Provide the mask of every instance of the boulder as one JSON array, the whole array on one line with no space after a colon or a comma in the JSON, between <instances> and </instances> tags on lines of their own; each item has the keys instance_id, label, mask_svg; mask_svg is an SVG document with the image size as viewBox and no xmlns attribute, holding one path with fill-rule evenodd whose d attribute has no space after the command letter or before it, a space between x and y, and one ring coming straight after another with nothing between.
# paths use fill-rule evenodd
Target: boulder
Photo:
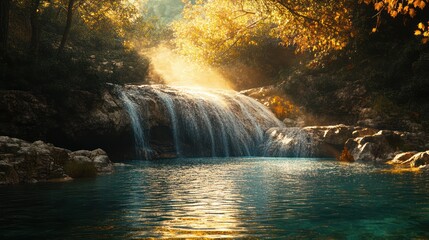
<instances>
[{"instance_id":1,"label":"boulder","mask_svg":"<svg viewBox=\"0 0 429 240\"><path fill-rule=\"evenodd\" d=\"M429 149L428 151L418 152L407 152L399 153L395 156L393 160L389 162L391 164L397 166L408 168L420 168L429 169Z\"/></svg>"},{"instance_id":2,"label":"boulder","mask_svg":"<svg viewBox=\"0 0 429 240\"><path fill-rule=\"evenodd\" d=\"M95 168L96 168L98 173L108 172L112 172L113 170L113 166L107 154L104 150L100 149L96 149L92 151L86 150L81 150L70 153L70 160L73 161L80 163L90 163L94 164Z\"/></svg>"},{"instance_id":3,"label":"boulder","mask_svg":"<svg viewBox=\"0 0 429 240\"><path fill-rule=\"evenodd\" d=\"M348 140L345 145L350 151L355 159L358 161L370 161L385 162L391 159L394 159L389 162L394 164L410 157L418 151L422 151L425 146L426 138L424 133L416 133L382 130L374 134L361 137L352 138ZM369 131L365 130L370 134L372 130ZM355 136L361 135L358 132Z\"/></svg>"},{"instance_id":4,"label":"boulder","mask_svg":"<svg viewBox=\"0 0 429 240\"><path fill-rule=\"evenodd\" d=\"M380 161L384 162L388 160L393 158L395 152L399 150L404 144L404 141L401 137L399 133L391 131L382 130L373 135L365 136L347 140L345 145L350 151L356 161L374 161L378 162Z\"/></svg>"},{"instance_id":5,"label":"boulder","mask_svg":"<svg viewBox=\"0 0 429 240\"><path fill-rule=\"evenodd\" d=\"M94 165L98 173L103 173L112 172L113 168L112 164L104 151L100 149L92 151L80 151L72 152L66 149L56 147L51 144L45 143L42 141L37 141L30 143L20 139L0 136L0 184L31 183L42 181L47 181L55 179L65 179L69 178L64 168L70 161L88 162Z\"/></svg>"},{"instance_id":6,"label":"boulder","mask_svg":"<svg viewBox=\"0 0 429 240\"><path fill-rule=\"evenodd\" d=\"M420 167L427 166L429 163L429 151L424 151L426 152L421 152L416 154L411 158L410 167Z\"/></svg>"}]
</instances>

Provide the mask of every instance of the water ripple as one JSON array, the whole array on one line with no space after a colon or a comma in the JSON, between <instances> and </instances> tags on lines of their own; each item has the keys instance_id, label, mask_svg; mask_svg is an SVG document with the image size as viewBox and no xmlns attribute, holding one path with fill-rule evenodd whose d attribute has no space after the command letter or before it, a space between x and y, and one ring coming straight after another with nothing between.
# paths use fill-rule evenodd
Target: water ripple
<instances>
[{"instance_id":1,"label":"water ripple","mask_svg":"<svg viewBox=\"0 0 429 240\"><path fill-rule=\"evenodd\" d=\"M427 174L404 173L399 175L383 173L376 167L358 164L342 164L331 160L313 159L236 158L232 159L185 159L151 162L133 162L131 166L117 168L117 173L95 179L77 180L71 183L41 184L0 187L0 239L15 238L72 239L119 239L178 238L182 239L197 238L240 238L259 239L264 238L317 239L408 238L429 239L429 232L426 228L429 223L429 179Z\"/></svg>"}]
</instances>

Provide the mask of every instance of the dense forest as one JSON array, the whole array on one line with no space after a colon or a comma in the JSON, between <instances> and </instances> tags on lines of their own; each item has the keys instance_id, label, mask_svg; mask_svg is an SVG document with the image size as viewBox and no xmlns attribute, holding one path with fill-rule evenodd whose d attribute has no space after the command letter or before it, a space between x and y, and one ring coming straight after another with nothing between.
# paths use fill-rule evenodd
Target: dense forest
<instances>
[{"instance_id":1,"label":"dense forest","mask_svg":"<svg viewBox=\"0 0 429 240\"><path fill-rule=\"evenodd\" d=\"M0 35L0 88L5 89L30 91L57 99L62 97L72 90L97 91L108 82L117 84L136 83L140 84L170 82L169 75L159 70L159 63L171 59L180 59L182 68L191 67L191 71L200 71L199 77L207 81L228 81L228 86L238 90L273 85L277 93L269 99L260 100L283 108L277 108L278 115L293 117L292 112L306 111L316 116L329 116L326 121L357 121L360 109L369 108L393 122L397 115L426 126L429 109L429 70L428 29L429 9L425 0L398 1L394 0L287 1L281 0L234 1L230 0L194 1L176 1L172 0L154 1L111 0L107 1L69 0L6 0L1 2ZM217 74L204 74L211 71Z\"/></svg>"}]
</instances>

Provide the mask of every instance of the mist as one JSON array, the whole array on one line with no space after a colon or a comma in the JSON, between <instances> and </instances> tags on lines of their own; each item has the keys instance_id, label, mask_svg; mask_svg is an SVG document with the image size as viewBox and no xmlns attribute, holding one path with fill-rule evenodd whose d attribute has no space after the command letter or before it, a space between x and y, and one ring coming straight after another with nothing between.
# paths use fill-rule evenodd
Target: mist
<instances>
[{"instance_id":1,"label":"mist","mask_svg":"<svg viewBox=\"0 0 429 240\"><path fill-rule=\"evenodd\" d=\"M198 63L175 53L173 50L163 45L161 45L142 52L149 58L151 63L150 76L153 80L162 82L165 84L175 86L181 86L204 87L209 88L232 89L234 85L226 79L219 71L203 63Z\"/></svg>"}]
</instances>

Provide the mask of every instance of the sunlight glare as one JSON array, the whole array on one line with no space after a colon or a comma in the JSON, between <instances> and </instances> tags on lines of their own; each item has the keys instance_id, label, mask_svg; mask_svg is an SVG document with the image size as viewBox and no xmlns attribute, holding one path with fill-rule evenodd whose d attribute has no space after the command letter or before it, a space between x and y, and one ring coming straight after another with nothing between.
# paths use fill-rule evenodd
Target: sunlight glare
<instances>
[{"instance_id":1,"label":"sunlight glare","mask_svg":"<svg viewBox=\"0 0 429 240\"><path fill-rule=\"evenodd\" d=\"M152 68L151 70L153 75L161 77L165 84L173 86L184 86L213 88L224 89L232 89L232 84L228 81L218 72L214 69L206 65L192 61L175 53L167 47L162 45L151 49L144 53L145 55L149 56L151 62Z\"/></svg>"}]
</instances>

